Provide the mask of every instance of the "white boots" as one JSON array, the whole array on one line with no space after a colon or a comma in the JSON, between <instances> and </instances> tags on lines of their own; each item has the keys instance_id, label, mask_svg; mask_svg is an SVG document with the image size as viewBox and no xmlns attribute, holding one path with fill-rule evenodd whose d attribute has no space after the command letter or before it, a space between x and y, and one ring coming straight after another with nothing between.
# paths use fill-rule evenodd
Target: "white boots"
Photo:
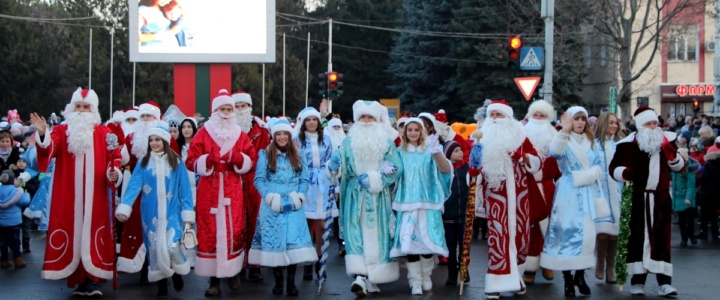
<instances>
[{"instance_id":1,"label":"white boots","mask_svg":"<svg viewBox=\"0 0 720 300\"><path fill-rule=\"evenodd\" d=\"M363 276L357 276L355 280L352 284L351 287L351 291L357 296L361 298L363 298L368 295L367 294L365 279Z\"/></svg>"},{"instance_id":2,"label":"white boots","mask_svg":"<svg viewBox=\"0 0 720 300\"><path fill-rule=\"evenodd\" d=\"M422 289L423 291L422 284L423 281L422 276L422 270L421 261L415 262L407 262L407 268L408 272L407 276L409 284L412 290L411 293L413 295L422 295Z\"/></svg>"},{"instance_id":3,"label":"white boots","mask_svg":"<svg viewBox=\"0 0 720 300\"><path fill-rule=\"evenodd\" d=\"M429 258L425 258L421 257L420 261L422 269L422 290L427 291L432 291L432 281L430 277L435 266L435 261L434 256Z\"/></svg>"}]
</instances>

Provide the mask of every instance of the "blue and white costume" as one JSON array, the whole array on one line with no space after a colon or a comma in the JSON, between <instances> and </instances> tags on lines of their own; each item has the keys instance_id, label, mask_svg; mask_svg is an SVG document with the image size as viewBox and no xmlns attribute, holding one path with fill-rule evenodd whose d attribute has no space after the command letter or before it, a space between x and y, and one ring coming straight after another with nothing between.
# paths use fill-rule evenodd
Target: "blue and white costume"
<instances>
[{"instance_id":1,"label":"blue and white costume","mask_svg":"<svg viewBox=\"0 0 720 300\"><path fill-rule=\"evenodd\" d=\"M612 138L605 139L604 146L601 145L599 139L595 138L595 144L598 149L602 163L603 168L603 175L602 184L606 191L608 198L611 212L611 216L604 221L606 222L596 222L596 230L598 234L603 233L615 236L619 235L620 205L624 183L615 181L610 175L609 177L608 169L616 150L616 141Z\"/></svg>"},{"instance_id":2,"label":"blue and white costume","mask_svg":"<svg viewBox=\"0 0 720 300\"><path fill-rule=\"evenodd\" d=\"M601 153L597 149L597 145L593 145L586 135L572 132L568 134L559 132L550 144L549 154L556 159L563 176L556 183L557 187L540 261L540 265L544 268L556 270L581 270L592 268L595 264L595 221L610 217L610 209L602 182L604 165L602 161Z\"/></svg>"},{"instance_id":3,"label":"blue and white costume","mask_svg":"<svg viewBox=\"0 0 720 300\"><path fill-rule=\"evenodd\" d=\"M52 184L53 171L55 166L55 159L53 158L50 162L46 172L39 175L40 184L28 207L24 210L23 215L29 218L34 219L38 222L38 231L47 231L49 222L50 209ZM33 145L26 150L23 158L28 164L28 169L37 170L37 150Z\"/></svg>"},{"instance_id":4,"label":"blue and white costume","mask_svg":"<svg viewBox=\"0 0 720 300\"><path fill-rule=\"evenodd\" d=\"M116 210L116 216L121 214L129 217L132 212L132 206L138 195L142 193L140 208L144 242L148 246L149 256L149 266L148 281L157 281L171 276L175 273L182 275L189 274L190 266L181 243L185 222L195 223L195 215L189 178L184 164L179 160L175 171L171 168L164 153L151 152L147 154L151 156L146 167L141 166L142 160L138 161L121 203Z\"/></svg>"},{"instance_id":5,"label":"blue and white costume","mask_svg":"<svg viewBox=\"0 0 720 300\"><path fill-rule=\"evenodd\" d=\"M397 217L397 222L393 245L389 255L393 258L410 255L435 254L447 256L448 252L442 218L445 200L449 197L452 178L452 172L445 174L441 174L436 163L426 146L418 147L407 145L407 151L399 146L398 151L405 171L399 181L396 195L392 205Z\"/></svg>"},{"instance_id":6,"label":"blue and white costume","mask_svg":"<svg viewBox=\"0 0 720 300\"><path fill-rule=\"evenodd\" d=\"M268 168L267 152L263 149L259 154L254 183L263 200L263 204L261 204L255 233L249 255L249 264L254 264L270 267L278 267L317 261L318 258L310 237L304 210L297 206L295 199L305 194L308 189L308 178L309 170L302 156L302 170L299 174L294 171L286 153L278 153L276 170L273 174ZM280 207L279 212L273 211L271 201L281 201L275 204ZM275 196L278 200L272 200Z\"/></svg>"}]
</instances>

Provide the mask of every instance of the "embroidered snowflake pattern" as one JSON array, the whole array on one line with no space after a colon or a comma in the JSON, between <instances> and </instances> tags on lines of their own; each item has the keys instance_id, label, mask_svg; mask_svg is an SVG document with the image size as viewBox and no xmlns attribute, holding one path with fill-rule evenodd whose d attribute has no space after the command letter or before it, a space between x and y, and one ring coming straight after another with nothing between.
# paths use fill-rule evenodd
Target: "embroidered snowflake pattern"
<instances>
[{"instance_id":1,"label":"embroidered snowflake pattern","mask_svg":"<svg viewBox=\"0 0 720 300\"><path fill-rule=\"evenodd\" d=\"M173 195L172 192L168 192L166 196L166 200L170 200L171 199Z\"/></svg>"},{"instance_id":2,"label":"embroidered snowflake pattern","mask_svg":"<svg viewBox=\"0 0 720 300\"><path fill-rule=\"evenodd\" d=\"M143 187L143 192L147 195L152 192L152 187L150 185L146 184L144 184Z\"/></svg>"}]
</instances>

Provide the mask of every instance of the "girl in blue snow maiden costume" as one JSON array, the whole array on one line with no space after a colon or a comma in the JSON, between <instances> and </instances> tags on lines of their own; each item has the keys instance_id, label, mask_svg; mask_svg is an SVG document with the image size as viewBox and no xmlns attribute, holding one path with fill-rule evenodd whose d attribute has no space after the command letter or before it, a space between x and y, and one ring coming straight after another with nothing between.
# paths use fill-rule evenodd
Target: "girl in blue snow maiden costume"
<instances>
[{"instance_id":1,"label":"girl in blue snow maiden costume","mask_svg":"<svg viewBox=\"0 0 720 300\"><path fill-rule=\"evenodd\" d=\"M149 140L147 154L136 166L120 205L116 209L115 215L120 222L125 222L131 214L133 205L138 195L142 193L140 209L142 223L144 243L148 246L149 262L148 281L157 281L158 289L157 296L161 298L167 297L168 291L166 277L172 277L174 289L178 291L182 290L184 285L181 275L189 274L190 266L181 243L184 230L184 223L195 223L195 216L190 183L186 168L178 154L169 147L171 137L167 127L160 125L149 130L148 135Z\"/></svg>"},{"instance_id":2,"label":"girl in blue snow maiden costume","mask_svg":"<svg viewBox=\"0 0 720 300\"><path fill-rule=\"evenodd\" d=\"M249 255L248 263L261 266L272 267L275 280L275 285L272 290L273 294L278 295L283 293L283 267L287 267L287 279L285 289L288 296L297 296L299 292L294 281L297 264L316 262L317 256L311 241L303 207L306 201L309 171L304 158L297 147L291 140L291 125L284 119L272 119L268 124L271 128L272 141L267 149L260 151L256 169L254 183L263 200L265 205L261 205L258 217L256 229Z\"/></svg>"}]
</instances>

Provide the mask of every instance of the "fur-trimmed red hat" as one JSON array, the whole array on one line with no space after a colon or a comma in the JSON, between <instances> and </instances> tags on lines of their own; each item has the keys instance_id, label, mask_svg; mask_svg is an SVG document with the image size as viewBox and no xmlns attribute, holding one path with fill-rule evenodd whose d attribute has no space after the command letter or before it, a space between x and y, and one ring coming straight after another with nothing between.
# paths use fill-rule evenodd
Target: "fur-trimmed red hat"
<instances>
[{"instance_id":1,"label":"fur-trimmed red hat","mask_svg":"<svg viewBox=\"0 0 720 300\"><path fill-rule=\"evenodd\" d=\"M654 121L658 122L658 116L656 112L651 108L647 106L639 106L634 113L634 117L636 125L637 126L641 126L649 122Z\"/></svg>"}]
</instances>

